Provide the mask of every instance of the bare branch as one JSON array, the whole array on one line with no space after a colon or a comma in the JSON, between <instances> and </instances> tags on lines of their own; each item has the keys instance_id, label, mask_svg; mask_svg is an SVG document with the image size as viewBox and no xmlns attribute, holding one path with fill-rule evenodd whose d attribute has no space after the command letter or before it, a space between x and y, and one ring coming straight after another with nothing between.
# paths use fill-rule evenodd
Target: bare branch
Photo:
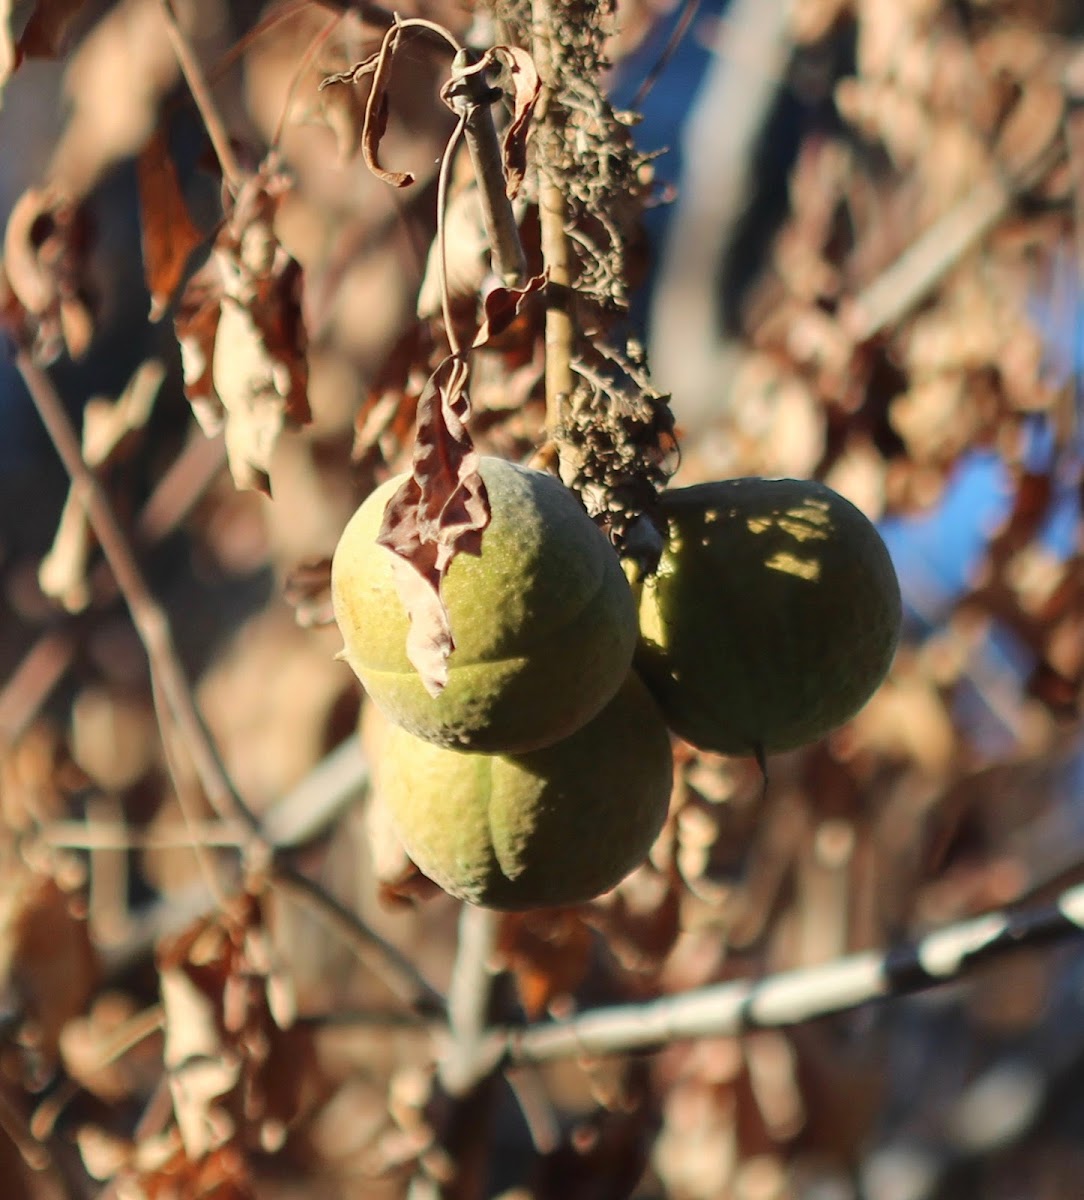
<instances>
[{"instance_id":1,"label":"bare branch","mask_svg":"<svg viewBox=\"0 0 1084 1200\"><path fill-rule=\"evenodd\" d=\"M99 482L84 462L79 441L66 411L46 374L35 364L26 348L19 347L14 358L34 403L81 500L145 648L152 675L179 730L210 804L221 817L245 821L254 832L258 823L232 786L206 729L175 649L168 619L149 590L126 537Z\"/></svg>"},{"instance_id":2,"label":"bare branch","mask_svg":"<svg viewBox=\"0 0 1084 1200\"><path fill-rule=\"evenodd\" d=\"M171 44L218 159L224 177L234 192L238 189L243 179L243 173L233 151L228 134L221 119L202 70L188 39L178 22L172 0L161 0L161 6Z\"/></svg>"},{"instance_id":3,"label":"bare branch","mask_svg":"<svg viewBox=\"0 0 1084 1200\"><path fill-rule=\"evenodd\" d=\"M500 1055L493 1053L495 1046L485 1038L493 979L492 958L496 942L498 917L493 911L464 904L460 913L458 945L448 996L449 1041L439 1064L440 1081L451 1095L464 1095L497 1065Z\"/></svg>"},{"instance_id":4,"label":"bare branch","mask_svg":"<svg viewBox=\"0 0 1084 1200\"><path fill-rule=\"evenodd\" d=\"M461 116L465 139L477 182L485 229L493 257L494 268L506 287L519 287L527 277L527 265L514 212L507 191L501 148L494 123L491 104L500 93L489 87L484 70L475 69L479 64L478 56L468 49L458 51L452 63L452 83L448 91L448 104Z\"/></svg>"},{"instance_id":5,"label":"bare branch","mask_svg":"<svg viewBox=\"0 0 1084 1200\"><path fill-rule=\"evenodd\" d=\"M539 1063L567 1057L608 1055L655 1048L686 1038L733 1036L749 1029L794 1025L889 997L910 994L961 979L976 967L1022 947L1034 947L1084 933L1084 884L1066 890L1054 906L991 914L945 927L901 948L858 954L813 967L783 972L758 981L742 980L712 985L641 1004L595 1009L566 1021L535 1024L524 1029L493 1032L510 1063Z\"/></svg>"},{"instance_id":6,"label":"bare branch","mask_svg":"<svg viewBox=\"0 0 1084 1200\"><path fill-rule=\"evenodd\" d=\"M322 887L285 863L277 862L272 866L272 878L281 891L332 929L417 1012L424 1015L441 1016L445 1010L445 1000L423 977L410 960L400 951L367 926L352 912L324 891Z\"/></svg>"}]
</instances>

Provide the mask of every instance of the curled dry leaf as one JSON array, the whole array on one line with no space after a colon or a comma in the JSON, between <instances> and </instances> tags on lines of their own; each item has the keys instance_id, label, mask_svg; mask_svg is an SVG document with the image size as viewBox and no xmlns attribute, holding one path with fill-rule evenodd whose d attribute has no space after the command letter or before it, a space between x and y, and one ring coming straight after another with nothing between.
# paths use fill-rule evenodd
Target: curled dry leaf
<instances>
[{"instance_id":1,"label":"curled dry leaf","mask_svg":"<svg viewBox=\"0 0 1084 1200\"><path fill-rule=\"evenodd\" d=\"M8 862L0 895L0 989L9 990L21 1015L33 1026L34 1040L48 1060L55 1056L60 1035L66 1023L83 1011L97 981L98 965L84 918L74 911L73 898L50 877L35 875L25 868L14 869Z\"/></svg>"},{"instance_id":2,"label":"curled dry leaf","mask_svg":"<svg viewBox=\"0 0 1084 1200\"><path fill-rule=\"evenodd\" d=\"M296 622L302 628L309 628L332 625L334 621L330 595L331 560L325 557L298 562L289 572L284 583L283 592L284 601L293 609Z\"/></svg>"},{"instance_id":3,"label":"curled dry leaf","mask_svg":"<svg viewBox=\"0 0 1084 1200\"><path fill-rule=\"evenodd\" d=\"M256 1144L267 1151L278 1149L300 1105L301 1084L309 1063L308 1040L292 1027L294 1012L288 983L274 968L273 954L259 898L246 894L220 914L202 919L159 949L158 961L165 1022L164 1060L177 1124L188 1160L195 1161L238 1142Z\"/></svg>"},{"instance_id":4,"label":"curled dry leaf","mask_svg":"<svg viewBox=\"0 0 1084 1200\"><path fill-rule=\"evenodd\" d=\"M8 220L3 247L4 268L10 290L24 311L33 334L35 354L44 361L52 361L65 349L72 358L78 358L87 350L94 330L84 279L86 255L89 243L89 225L83 209L54 186L27 189L16 203Z\"/></svg>"},{"instance_id":5,"label":"curled dry leaf","mask_svg":"<svg viewBox=\"0 0 1084 1200\"><path fill-rule=\"evenodd\" d=\"M541 83L533 60L526 50L512 46L498 46L491 53L507 60L513 88L513 113L503 139L503 153L507 194L510 199L515 198L522 185L527 166L526 148L532 115L541 90Z\"/></svg>"},{"instance_id":6,"label":"curled dry leaf","mask_svg":"<svg viewBox=\"0 0 1084 1200\"><path fill-rule=\"evenodd\" d=\"M511 288L500 286L493 287L485 293L482 300L483 318L472 344L474 348L481 347L507 330L520 312L527 297L541 291L548 276L541 274L531 278L521 287Z\"/></svg>"},{"instance_id":7,"label":"curled dry leaf","mask_svg":"<svg viewBox=\"0 0 1084 1200\"><path fill-rule=\"evenodd\" d=\"M144 268L147 285L151 297L150 320L154 322L161 319L182 279L191 254L205 238L191 220L164 130L159 126L137 158L137 169Z\"/></svg>"},{"instance_id":8,"label":"curled dry leaf","mask_svg":"<svg viewBox=\"0 0 1084 1200\"><path fill-rule=\"evenodd\" d=\"M414 177L411 173L386 170L379 162L379 146L387 127L389 108L388 91L395 52L402 31L397 23L387 33L375 61L372 82L366 108L362 139L362 149L365 163L376 176L395 187L400 188L408 186L414 182Z\"/></svg>"},{"instance_id":9,"label":"curled dry leaf","mask_svg":"<svg viewBox=\"0 0 1084 1200\"><path fill-rule=\"evenodd\" d=\"M463 359L452 357L435 373L420 401L412 474L388 503L378 541L397 554L395 577L400 596L411 620L406 653L432 696L438 695L448 680L448 660L455 644L447 610L441 597L441 583L456 553L480 554L482 533L491 518L488 498L479 470L479 456L464 425L471 407L466 389L468 366ZM447 369L447 382L438 382L439 375Z\"/></svg>"},{"instance_id":10,"label":"curled dry leaf","mask_svg":"<svg viewBox=\"0 0 1084 1200\"><path fill-rule=\"evenodd\" d=\"M237 486L270 492L269 465L277 438L285 427L304 425L312 419L307 396L307 340L301 312L302 270L274 235L273 222L284 186L271 163L244 184L204 266L189 281L174 317L184 370L186 392L200 425L210 437L224 429L230 469Z\"/></svg>"},{"instance_id":11,"label":"curled dry leaf","mask_svg":"<svg viewBox=\"0 0 1084 1200\"><path fill-rule=\"evenodd\" d=\"M497 951L514 975L520 999L528 1018L537 1019L545 1013L553 1001L576 993L592 965L593 935L578 909L559 909L536 913L501 914Z\"/></svg>"},{"instance_id":12,"label":"curled dry leaf","mask_svg":"<svg viewBox=\"0 0 1084 1200\"><path fill-rule=\"evenodd\" d=\"M33 11L19 39L18 48L21 55L31 58L56 58L66 54L69 49L80 11L85 8L84 0L35 0Z\"/></svg>"}]
</instances>

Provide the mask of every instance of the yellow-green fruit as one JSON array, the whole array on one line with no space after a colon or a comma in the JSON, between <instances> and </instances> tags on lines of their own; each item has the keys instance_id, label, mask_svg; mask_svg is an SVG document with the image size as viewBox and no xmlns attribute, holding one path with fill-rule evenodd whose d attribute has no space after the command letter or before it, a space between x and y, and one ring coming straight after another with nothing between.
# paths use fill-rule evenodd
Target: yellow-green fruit
<instances>
[{"instance_id":1,"label":"yellow-green fruit","mask_svg":"<svg viewBox=\"0 0 1084 1200\"><path fill-rule=\"evenodd\" d=\"M670 535L657 574L644 583L640 604L641 640L636 662L674 731L698 747L732 755L780 751L815 741L853 715L877 688L891 664L900 631L901 603L898 582L887 551L876 529L858 509L831 489L817 482L752 478L698 485L663 494Z\"/></svg>"},{"instance_id":2,"label":"yellow-green fruit","mask_svg":"<svg viewBox=\"0 0 1084 1200\"><path fill-rule=\"evenodd\" d=\"M441 745L494 753L517 753L550 744L579 729L605 706L628 673L637 638L636 605L616 554L568 489L550 475L487 456L480 465L493 513L478 556L462 553L453 559L441 589L455 642L446 686L436 698L430 696L406 652L409 617L399 597L393 573L394 553L376 542L386 504L406 476L385 483L364 502L344 529L332 562L332 593L336 618L345 643L345 655L376 705L395 723L417 736Z\"/></svg>"},{"instance_id":3,"label":"yellow-green fruit","mask_svg":"<svg viewBox=\"0 0 1084 1200\"><path fill-rule=\"evenodd\" d=\"M377 794L406 850L421 871L449 893L471 903L508 911L582 903L613 887L644 859L665 819L671 787L672 767L669 735L659 711L640 680L632 672L613 700L589 724L555 745L517 756L497 756L449 750L418 739L391 725L374 768Z\"/></svg>"}]
</instances>

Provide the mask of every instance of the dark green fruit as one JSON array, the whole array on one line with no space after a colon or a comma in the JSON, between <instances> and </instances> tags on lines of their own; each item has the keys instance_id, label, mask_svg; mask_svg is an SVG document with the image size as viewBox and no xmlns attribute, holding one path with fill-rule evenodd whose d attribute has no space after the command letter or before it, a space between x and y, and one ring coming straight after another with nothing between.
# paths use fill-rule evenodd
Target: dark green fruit
<instances>
[{"instance_id":1,"label":"dark green fruit","mask_svg":"<svg viewBox=\"0 0 1084 1200\"><path fill-rule=\"evenodd\" d=\"M666 818L672 779L670 740L663 719L642 682L631 672L623 687L599 715L573 735L550 747L515 756L495 756L445 749L420 740L390 724L374 768L377 794L406 850L421 871L449 893L471 903L499 909L516 910L583 903L614 886L643 860Z\"/></svg>"},{"instance_id":2,"label":"dark green fruit","mask_svg":"<svg viewBox=\"0 0 1084 1200\"><path fill-rule=\"evenodd\" d=\"M565 738L595 716L613 696L628 673L637 637L636 604L613 548L572 495L555 477L495 458L483 458L481 468L493 513L478 556L460 554L452 561L442 589L456 646L449 661L449 679L441 695L432 698L405 653L409 621L393 578L393 552L375 542L387 502L406 476L385 483L364 502L346 527L333 557L332 592L336 618L345 643L345 656L374 701L391 721L435 744L494 753L513 753L537 748Z\"/></svg>"},{"instance_id":3,"label":"dark green fruit","mask_svg":"<svg viewBox=\"0 0 1084 1200\"><path fill-rule=\"evenodd\" d=\"M858 509L831 489L817 482L752 478L697 485L662 495L670 535L657 574L644 583L640 605L641 641L636 662L674 731L697 747L728 754L770 753L814 742L852 716L879 686L891 663L900 632L901 604L898 582L888 553L876 529Z\"/></svg>"}]
</instances>

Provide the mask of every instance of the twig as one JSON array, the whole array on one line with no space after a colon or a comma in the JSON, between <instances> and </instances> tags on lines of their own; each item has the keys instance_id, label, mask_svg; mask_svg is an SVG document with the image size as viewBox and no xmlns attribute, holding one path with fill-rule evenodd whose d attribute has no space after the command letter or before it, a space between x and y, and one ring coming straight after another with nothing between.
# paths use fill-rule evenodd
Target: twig
<instances>
[{"instance_id":1,"label":"twig","mask_svg":"<svg viewBox=\"0 0 1084 1200\"><path fill-rule=\"evenodd\" d=\"M121 821L87 821L61 820L46 824L39 832L40 841L54 849L94 851L102 850L109 851L158 850L191 848L193 841L208 848L240 849L244 846L249 836L246 827L237 823L216 820L197 822L183 831L171 833L153 830L133 829Z\"/></svg>"},{"instance_id":2,"label":"twig","mask_svg":"<svg viewBox=\"0 0 1084 1200\"><path fill-rule=\"evenodd\" d=\"M1013 201L1015 193L1005 180L995 177L980 183L962 200L913 241L901 255L876 279L841 307L841 326L852 341L862 343L901 319L931 291L951 268L1003 218Z\"/></svg>"},{"instance_id":3,"label":"twig","mask_svg":"<svg viewBox=\"0 0 1084 1200\"><path fill-rule=\"evenodd\" d=\"M24 347L16 349L15 364L83 504L145 648L153 677L185 742L197 774L211 804L220 817L244 820L255 832L257 821L233 788L204 725L176 653L168 620L149 590L104 490L83 460L80 445L68 415L49 380Z\"/></svg>"},{"instance_id":4,"label":"twig","mask_svg":"<svg viewBox=\"0 0 1084 1200\"><path fill-rule=\"evenodd\" d=\"M538 199L542 256L547 275L545 294L546 309L544 339L545 359L546 431L551 438L561 422L563 406L574 385L571 362L574 344L574 329L571 310L572 262L566 227L567 206L560 182L548 173L542 153L539 172ZM543 87L536 111L537 137L543 146L557 147L563 135L564 111L559 99L559 81L551 43L554 20L550 0L532 0L533 29L532 54Z\"/></svg>"},{"instance_id":5,"label":"twig","mask_svg":"<svg viewBox=\"0 0 1084 1200\"><path fill-rule=\"evenodd\" d=\"M527 264L511 202L508 196L501 149L492 113L492 102L501 93L489 87L484 71L473 70L480 57L471 49L462 49L455 55L452 65L452 86L449 91L451 107L462 117L464 136L476 178L484 225L496 272L506 287L519 287L527 277Z\"/></svg>"},{"instance_id":6,"label":"twig","mask_svg":"<svg viewBox=\"0 0 1084 1200\"><path fill-rule=\"evenodd\" d=\"M376 972L417 1012L423 1015L442 1017L445 1011L444 999L424 978L410 960L400 951L369 928L352 912L326 893L320 886L284 862L275 862L272 866L272 878L282 892L331 928Z\"/></svg>"},{"instance_id":7,"label":"twig","mask_svg":"<svg viewBox=\"0 0 1084 1200\"><path fill-rule=\"evenodd\" d=\"M225 464L224 442L221 437L211 439L201 436L191 440L161 478L137 519L135 531L140 544L151 545L161 540L178 526ZM78 648L79 640L70 624L42 634L0 691L0 748L17 740L68 670ZM90 574L91 607L102 608L117 596L117 584L107 563L100 563Z\"/></svg>"},{"instance_id":8,"label":"twig","mask_svg":"<svg viewBox=\"0 0 1084 1200\"><path fill-rule=\"evenodd\" d=\"M178 22L172 0L160 0L162 10L171 44L213 147L225 179L235 193L243 180L243 174L201 68L188 39Z\"/></svg>"},{"instance_id":9,"label":"twig","mask_svg":"<svg viewBox=\"0 0 1084 1200\"><path fill-rule=\"evenodd\" d=\"M748 1029L786 1026L841 1012L891 996L901 996L962 979L972 969L1019 948L1031 948L1084 933L1084 883L1066 890L1053 906L992 914L954 924L898 949L862 953L814 967L783 972L757 981L741 980L712 985L641 1004L596 1009L566 1021L495 1031L490 1039L501 1046L509 1063L539 1063L568 1057L606 1055L660 1047L679 1039L736 1035Z\"/></svg>"},{"instance_id":10,"label":"twig","mask_svg":"<svg viewBox=\"0 0 1084 1200\"><path fill-rule=\"evenodd\" d=\"M354 802L365 787L369 776L369 768L358 736L349 736L310 770L306 777L264 813L261 822L261 834L277 852L308 844L317 838Z\"/></svg>"},{"instance_id":11,"label":"twig","mask_svg":"<svg viewBox=\"0 0 1084 1200\"><path fill-rule=\"evenodd\" d=\"M130 1018L110 1036L96 1063L84 1074L92 1074L111 1065L145 1040L165 1028L165 1015L161 1005L155 1005ZM40 1105L31 1116L30 1131L39 1141L43 1141L52 1135L57 1121L64 1109L83 1089L83 1083L69 1078Z\"/></svg>"},{"instance_id":12,"label":"twig","mask_svg":"<svg viewBox=\"0 0 1084 1200\"><path fill-rule=\"evenodd\" d=\"M289 114L303 74L311 67L318 53L341 23L346 13L339 12L328 19L317 34L312 39L294 69L289 82L277 124L269 143L271 151L279 148Z\"/></svg>"},{"instance_id":13,"label":"twig","mask_svg":"<svg viewBox=\"0 0 1084 1200\"><path fill-rule=\"evenodd\" d=\"M452 355L459 357L463 353L452 316L448 283L446 230L445 221L448 181L455 147L465 128L467 116L461 111L457 123L447 143L441 161L438 178L436 221L436 233L438 249L439 276L442 312L446 335Z\"/></svg>"},{"instance_id":14,"label":"twig","mask_svg":"<svg viewBox=\"0 0 1084 1200\"><path fill-rule=\"evenodd\" d=\"M908 246L895 262L860 293L841 306L840 321L845 332L857 343L865 342L906 315L939 283L946 273L994 228L1023 194L1063 160L1069 148L1065 139L1056 135L1019 159L1003 158L997 165L997 173L976 185L972 191Z\"/></svg>"},{"instance_id":15,"label":"twig","mask_svg":"<svg viewBox=\"0 0 1084 1200\"><path fill-rule=\"evenodd\" d=\"M639 86L630 104L632 111L637 111L653 88L680 46L700 8L700 0L684 0L680 14L661 53Z\"/></svg>"},{"instance_id":16,"label":"twig","mask_svg":"<svg viewBox=\"0 0 1084 1200\"><path fill-rule=\"evenodd\" d=\"M0 757L6 752L7 747L17 741L66 672L72 661L76 650L76 638L70 629L58 629L46 632L36 641L0 690Z\"/></svg>"},{"instance_id":17,"label":"twig","mask_svg":"<svg viewBox=\"0 0 1084 1200\"><path fill-rule=\"evenodd\" d=\"M457 949L448 995L449 1040L438 1066L441 1083L451 1096L463 1096L496 1066L500 1056L493 1053L494 1045L485 1041L493 979L492 958L497 938L497 915L488 909L463 904L460 914Z\"/></svg>"}]
</instances>

